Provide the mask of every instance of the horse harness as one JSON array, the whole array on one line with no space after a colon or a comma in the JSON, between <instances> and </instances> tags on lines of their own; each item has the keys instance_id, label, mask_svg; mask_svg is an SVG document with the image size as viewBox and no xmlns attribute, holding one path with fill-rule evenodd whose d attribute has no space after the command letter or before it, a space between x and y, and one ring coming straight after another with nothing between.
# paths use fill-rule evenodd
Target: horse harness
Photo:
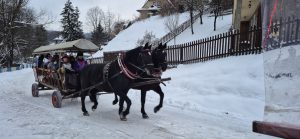
<instances>
[{"instance_id":1,"label":"horse harness","mask_svg":"<svg viewBox=\"0 0 300 139\"><path fill-rule=\"evenodd\" d=\"M119 54L118 58L116 60L120 68L120 71L115 74L111 77L109 79L109 73L110 67L112 63L112 62L107 63L104 67L103 70L103 81L99 83L86 88L81 90L76 93L70 96L75 96L76 94L80 94L85 91L89 91L95 88L104 84L104 83L108 83L109 86L114 93L115 91L115 90L112 86L109 80L113 79L117 77L122 74L123 74L130 79L134 80L137 79L155 79L153 78L143 78L136 74L134 74L130 71L129 70L124 63L121 57L121 54ZM137 70L142 70L137 66L131 63L129 64L133 66L133 67L139 69Z\"/></svg>"}]
</instances>

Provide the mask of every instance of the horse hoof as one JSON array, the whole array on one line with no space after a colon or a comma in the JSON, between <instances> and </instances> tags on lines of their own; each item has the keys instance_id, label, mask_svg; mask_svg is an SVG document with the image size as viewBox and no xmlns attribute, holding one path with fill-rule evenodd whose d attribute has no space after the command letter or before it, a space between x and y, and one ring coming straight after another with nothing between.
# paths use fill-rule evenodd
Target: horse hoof
<instances>
[{"instance_id":1,"label":"horse hoof","mask_svg":"<svg viewBox=\"0 0 300 139\"><path fill-rule=\"evenodd\" d=\"M146 114L144 114L142 115L143 119L149 119L149 116Z\"/></svg>"},{"instance_id":2,"label":"horse hoof","mask_svg":"<svg viewBox=\"0 0 300 139\"><path fill-rule=\"evenodd\" d=\"M93 106L92 109L92 111L94 111L98 108L94 106Z\"/></svg>"},{"instance_id":3,"label":"horse hoof","mask_svg":"<svg viewBox=\"0 0 300 139\"><path fill-rule=\"evenodd\" d=\"M123 121L127 121L127 119L125 115L124 116L123 111L120 115L120 120Z\"/></svg>"},{"instance_id":4,"label":"horse hoof","mask_svg":"<svg viewBox=\"0 0 300 139\"><path fill-rule=\"evenodd\" d=\"M120 118L121 121L127 121L127 118Z\"/></svg>"},{"instance_id":5,"label":"horse hoof","mask_svg":"<svg viewBox=\"0 0 300 139\"><path fill-rule=\"evenodd\" d=\"M89 113L88 112L84 112L83 115L85 116L89 116Z\"/></svg>"},{"instance_id":6,"label":"horse hoof","mask_svg":"<svg viewBox=\"0 0 300 139\"><path fill-rule=\"evenodd\" d=\"M114 105L116 105L118 102L118 100L115 100L111 103Z\"/></svg>"},{"instance_id":7,"label":"horse hoof","mask_svg":"<svg viewBox=\"0 0 300 139\"><path fill-rule=\"evenodd\" d=\"M154 113L157 113L160 109L160 107L155 107L154 109Z\"/></svg>"}]
</instances>

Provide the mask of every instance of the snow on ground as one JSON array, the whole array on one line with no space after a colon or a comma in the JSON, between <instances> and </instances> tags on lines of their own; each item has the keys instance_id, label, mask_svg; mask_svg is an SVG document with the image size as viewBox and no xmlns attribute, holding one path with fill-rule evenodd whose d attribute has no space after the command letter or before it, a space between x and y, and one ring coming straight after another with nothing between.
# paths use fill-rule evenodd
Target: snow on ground
<instances>
[{"instance_id":1,"label":"snow on ground","mask_svg":"<svg viewBox=\"0 0 300 139\"><path fill-rule=\"evenodd\" d=\"M263 64L261 55L251 56L234 57L203 63L181 66L177 69L172 69L163 75L173 77L170 85L164 88L170 97L166 102L175 105L184 109L187 108L196 111L204 111L222 115L226 113L247 120L261 119L263 117L264 99ZM171 98L181 98L174 100Z\"/></svg>"},{"instance_id":2,"label":"snow on ground","mask_svg":"<svg viewBox=\"0 0 300 139\"><path fill-rule=\"evenodd\" d=\"M159 16L154 16L137 22L135 23L125 30L121 32L102 49L104 50L99 51L92 56L95 57L101 57L103 56L103 52L116 51L123 50L127 50L135 48L137 45L137 40L142 39L146 32L152 32L152 33L156 38L160 38L167 34L169 32L166 28L164 24L164 23L167 18L168 17L162 17L158 15ZM179 24L181 24L190 18L188 13L181 13L183 14L179 14Z\"/></svg>"},{"instance_id":3,"label":"snow on ground","mask_svg":"<svg viewBox=\"0 0 300 139\"><path fill-rule=\"evenodd\" d=\"M300 113L300 94L299 92L300 88L299 83L300 85L300 64L299 66L300 58L300 45L294 45L272 50L264 53L265 73L266 78L265 82L266 88L266 111L264 119L268 121L289 123L291 124L300 125L300 119L299 121Z\"/></svg>"},{"instance_id":4,"label":"snow on ground","mask_svg":"<svg viewBox=\"0 0 300 139\"><path fill-rule=\"evenodd\" d=\"M214 17L209 17L209 15L204 15L203 18L203 24L200 24L200 18L195 21L194 26L194 34L191 33L191 26L175 38L176 42L175 44L181 44L197 40L202 39L223 33L228 32L232 24L232 15L220 16L217 20L216 31L213 31L214 19ZM170 41L169 40L168 45L174 45L174 39Z\"/></svg>"},{"instance_id":5,"label":"snow on ground","mask_svg":"<svg viewBox=\"0 0 300 139\"><path fill-rule=\"evenodd\" d=\"M158 103L158 95L152 92L147 93L146 111L151 118L146 120L141 118L140 109L140 92L135 90L130 90L129 95L132 101L132 106L127 122L120 121L117 113L118 106L112 106L113 95L104 95L99 97L99 107L95 112L91 112L92 103L87 100L87 107L90 112L90 116L86 117L82 116L81 107L79 99L73 100L63 100L63 107L59 109L53 108L51 101L51 93L54 91L40 91L40 97L36 98L31 97L31 85L34 81L33 72L29 69L7 73L0 73L0 134L1 138L31 138L35 139L62 138L158 138L220 139L227 138L234 139L273 138L268 136L258 134L251 132L251 120L262 120L264 101L263 74L262 55L231 57L224 59L189 65L181 65L177 68L168 70L163 76L172 78L171 82L167 82L167 86L162 88L165 93L164 107L155 115L153 109Z\"/></svg>"}]
</instances>

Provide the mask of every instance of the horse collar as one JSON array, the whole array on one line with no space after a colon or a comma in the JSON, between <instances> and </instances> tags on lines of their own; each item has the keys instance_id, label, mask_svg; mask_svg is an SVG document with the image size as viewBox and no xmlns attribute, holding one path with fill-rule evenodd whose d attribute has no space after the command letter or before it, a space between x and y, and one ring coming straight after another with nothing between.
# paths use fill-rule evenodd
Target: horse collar
<instances>
[{"instance_id":1,"label":"horse collar","mask_svg":"<svg viewBox=\"0 0 300 139\"><path fill-rule=\"evenodd\" d=\"M104 81L108 80L109 69L111 64L111 62L107 63L104 67L103 72L103 76L104 74L103 79Z\"/></svg>"},{"instance_id":2,"label":"horse collar","mask_svg":"<svg viewBox=\"0 0 300 139\"><path fill-rule=\"evenodd\" d=\"M117 59L119 67L120 67L122 73L124 73L128 78L133 80L139 78L139 76L138 75L131 72L127 67L123 61L123 58L121 54L120 54Z\"/></svg>"}]
</instances>

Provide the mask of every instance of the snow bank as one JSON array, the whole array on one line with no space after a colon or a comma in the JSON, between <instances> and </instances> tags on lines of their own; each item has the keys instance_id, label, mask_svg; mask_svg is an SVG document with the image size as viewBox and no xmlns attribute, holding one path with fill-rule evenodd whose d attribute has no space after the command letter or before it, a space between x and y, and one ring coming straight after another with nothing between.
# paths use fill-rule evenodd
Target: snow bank
<instances>
[{"instance_id":1,"label":"snow bank","mask_svg":"<svg viewBox=\"0 0 300 139\"><path fill-rule=\"evenodd\" d=\"M222 16L217 19L216 31L213 31L214 19L214 17L209 17L208 15L204 15L203 18L203 24L200 24L200 18L195 21L194 26L194 34L191 33L191 29L190 27L183 32L175 38L176 40L176 44L180 44L197 40L216 35L223 33L228 32L232 24L232 15L227 15L222 17ZM170 41L169 40L168 45L174 45L174 39Z\"/></svg>"},{"instance_id":2,"label":"snow bank","mask_svg":"<svg viewBox=\"0 0 300 139\"><path fill-rule=\"evenodd\" d=\"M265 53L264 54L265 71L266 99L266 111L264 119L268 121L277 122L283 122L293 124L300 125L299 114L300 116L300 94L299 92L300 88L299 83L300 85L300 45L294 45L272 50Z\"/></svg>"},{"instance_id":3,"label":"snow bank","mask_svg":"<svg viewBox=\"0 0 300 139\"><path fill-rule=\"evenodd\" d=\"M151 32L157 37L155 38L160 38L162 37L169 32L166 28L164 24L164 23L167 18L168 17L162 17L158 15L159 16L154 16L144 20L139 21L135 23L125 30L121 32L102 49L104 50L99 51L92 56L95 57L101 57L103 56L103 52L116 51L123 50L127 50L135 48L138 40L139 39L143 38L146 32ZM183 23L184 22L189 19L189 14L187 13L182 13L184 14L179 14L179 24Z\"/></svg>"},{"instance_id":4,"label":"snow bank","mask_svg":"<svg viewBox=\"0 0 300 139\"><path fill-rule=\"evenodd\" d=\"M262 55L250 55L248 56L244 56L232 57L208 62L189 65L181 65L177 68L172 69L163 74L164 77L170 77L173 79L162 89L165 93L165 104L177 107L181 109L188 109L193 111L204 112L219 115L225 115L227 114L250 121L255 120L260 120L263 118L264 102L264 88L263 65L263 59ZM148 99L155 102L158 98L153 95Z\"/></svg>"}]
</instances>

